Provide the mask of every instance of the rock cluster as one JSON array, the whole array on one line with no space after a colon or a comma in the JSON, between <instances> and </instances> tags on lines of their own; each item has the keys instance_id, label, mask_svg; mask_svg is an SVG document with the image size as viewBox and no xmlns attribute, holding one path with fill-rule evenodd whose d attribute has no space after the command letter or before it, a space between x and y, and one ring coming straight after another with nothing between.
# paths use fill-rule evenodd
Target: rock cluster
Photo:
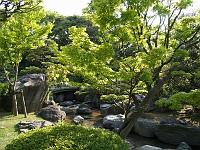
<instances>
[{"instance_id":1,"label":"rock cluster","mask_svg":"<svg viewBox=\"0 0 200 150\"><path fill-rule=\"evenodd\" d=\"M18 124L19 129L20 133L25 133L29 130L33 129L46 127L49 126L53 126L53 123L45 121L35 120L33 121L22 121L19 123Z\"/></svg>"}]
</instances>

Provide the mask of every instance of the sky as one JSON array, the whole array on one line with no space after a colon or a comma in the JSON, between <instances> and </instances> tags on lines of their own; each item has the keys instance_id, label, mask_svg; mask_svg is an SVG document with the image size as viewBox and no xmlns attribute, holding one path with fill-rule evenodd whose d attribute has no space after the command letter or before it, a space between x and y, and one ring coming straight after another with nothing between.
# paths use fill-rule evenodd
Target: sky
<instances>
[{"instance_id":1,"label":"sky","mask_svg":"<svg viewBox=\"0 0 200 150\"><path fill-rule=\"evenodd\" d=\"M82 9L86 7L90 1L91 0L44 0L44 6L46 10L49 10L58 12L58 13L66 16L81 15L82 15ZM193 11L197 9L198 8L200 8L199 0L192 0L196 3L194 3L194 7L192 10L190 7L189 11Z\"/></svg>"},{"instance_id":2,"label":"sky","mask_svg":"<svg viewBox=\"0 0 200 150\"><path fill-rule=\"evenodd\" d=\"M82 9L86 7L87 7L87 6L90 1L91 0L44 0L44 6L46 10L47 10L55 11L63 15L68 16L78 15L82 15Z\"/></svg>"}]
</instances>

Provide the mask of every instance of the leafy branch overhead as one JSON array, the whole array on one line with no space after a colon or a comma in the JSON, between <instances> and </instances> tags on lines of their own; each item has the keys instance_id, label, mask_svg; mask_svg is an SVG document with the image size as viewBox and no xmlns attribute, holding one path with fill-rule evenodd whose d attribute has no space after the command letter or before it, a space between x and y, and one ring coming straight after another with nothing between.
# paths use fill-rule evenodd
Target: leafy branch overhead
<instances>
[{"instance_id":1,"label":"leafy branch overhead","mask_svg":"<svg viewBox=\"0 0 200 150\"><path fill-rule=\"evenodd\" d=\"M43 0L1 0L0 3L0 22L4 22L13 15L16 14L28 13L28 12L32 11L37 8L42 1Z\"/></svg>"},{"instance_id":2,"label":"leafy branch overhead","mask_svg":"<svg viewBox=\"0 0 200 150\"><path fill-rule=\"evenodd\" d=\"M113 93L116 94L127 94L129 97L129 102L126 107L126 119L122 129L119 130L121 136L125 137L130 130L130 126L134 126L134 121L147 107L151 103L162 88L174 75L182 70L181 65L187 61L190 57L189 49L197 49L200 38L200 27L199 22L200 12L198 12L194 15L191 16L185 15L184 10L192 4L191 0L170 1L150 0L131 1L127 0L93 0L84 11L87 18L92 21L94 25L98 27L98 31L99 43L93 43L83 28L70 27L69 31L72 42L68 45L61 47L61 51L58 52L58 56L61 63L65 64L70 72L80 74L84 77L84 82L94 87L106 91L107 87L119 89L120 93ZM145 94L144 100L140 103L136 96L136 93L141 93ZM131 102L134 102L136 106L136 111L130 112L129 107Z\"/></svg>"}]
</instances>

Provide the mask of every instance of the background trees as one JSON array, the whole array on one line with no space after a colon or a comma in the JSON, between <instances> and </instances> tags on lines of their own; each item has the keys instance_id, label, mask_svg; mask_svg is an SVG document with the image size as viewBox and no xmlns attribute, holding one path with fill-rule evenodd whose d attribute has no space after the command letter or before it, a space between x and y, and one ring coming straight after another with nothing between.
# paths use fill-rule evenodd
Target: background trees
<instances>
[{"instance_id":1,"label":"background trees","mask_svg":"<svg viewBox=\"0 0 200 150\"><path fill-rule=\"evenodd\" d=\"M16 13L20 14L18 13L24 13L35 9L42 1L43 0L1 0L0 3L0 22L3 21L5 21L14 14Z\"/></svg>"},{"instance_id":2,"label":"background trees","mask_svg":"<svg viewBox=\"0 0 200 150\"><path fill-rule=\"evenodd\" d=\"M69 38L69 33L68 28L73 27L71 26L82 27L86 27L86 31L89 35L90 39L95 42L99 42L97 40L96 34L97 36L97 28L93 26L92 25L91 21L87 20L82 16L68 16L68 17L56 15L55 13L49 13L46 18L47 18L48 21L51 18L55 18L54 25L50 34L49 32L48 38L54 40L58 45L59 50L61 46L63 46L67 45L71 43L71 41Z\"/></svg>"},{"instance_id":3,"label":"background trees","mask_svg":"<svg viewBox=\"0 0 200 150\"><path fill-rule=\"evenodd\" d=\"M119 132L122 137L125 137L133 127L138 117L146 110L148 106L169 79L181 69L180 65L190 59L187 48L197 45L199 42L199 32L200 28L199 23L199 14L192 17L183 16L183 10L187 8L192 2L191 0L171 1L161 1L157 0L145 1L129 1L107 0L101 1L93 0L85 11L88 18L93 21L94 25L99 26L99 44L92 42L86 32L86 28L80 28L72 27L69 31L72 43L62 48L58 55L60 62L67 65L70 70L77 74L83 74L85 82L97 88L106 89L105 87L111 87L119 90L121 94L125 93L129 95L128 102L126 106L126 116L124 124ZM146 94L144 100L140 103L135 94L140 93ZM129 108L131 102L134 102L136 109L130 112Z\"/></svg>"},{"instance_id":4,"label":"background trees","mask_svg":"<svg viewBox=\"0 0 200 150\"><path fill-rule=\"evenodd\" d=\"M44 11L40 6L33 11L21 14L15 14L9 18L8 19L2 26L0 30L0 63L5 73L6 77L10 84L13 92L13 110L15 115L19 114L18 113L17 111L16 88L16 84L18 76L19 70L19 63L21 62L23 54L44 44L44 41L47 35L51 29L51 25L43 24L43 25L38 23L44 16ZM12 69L14 74L13 78L12 79L9 73L11 72L7 69Z\"/></svg>"}]
</instances>

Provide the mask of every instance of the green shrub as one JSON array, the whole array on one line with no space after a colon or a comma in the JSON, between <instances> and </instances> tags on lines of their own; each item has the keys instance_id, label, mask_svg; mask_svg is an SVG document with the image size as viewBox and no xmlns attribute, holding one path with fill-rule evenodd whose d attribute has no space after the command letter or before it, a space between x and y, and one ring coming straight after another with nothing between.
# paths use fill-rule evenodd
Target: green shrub
<instances>
[{"instance_id":1,"label":"green shrub","mask_svg":"<svg viewBox=\"0 0 200 150\"><path fill-rule=\"evenodd\" d=\"M57 126L49 127L32 130L26 133L27 134L22 134L16 139L6 146L5 150L29 150L27 149L36 150L128 150L130 149L128 144L119 137L118 135L104 129L90 128L85 127L81 126L69 125L59 125Z\"/></svg>"},{"instance_id":2,"label":"green shrub","mask_svg":"<svg viewBox=\"0 0 200 150\"><path fill-rule=\"evenodd\" d=\"M7 83L4 83L0 82L0 97L2 95L6 95L8 93L9 89L9 83L5 82Z\"/></svg>"},{"instance_id":3,"label":"green shrub","mask_svg":"<svg viewBox=\"0 0 200 150\"><path fill-rule=\"evenodd\" d=\"M27 67L23 70L20 71L20 75L23 75L37 73L42 73L42 70L38 67L34 66L30 66L28 67Z\"/></svg>"},{"instance_id":4,"label":"green shrub","mask_svg":"<svg viewBox=\"0 0 200 150\"><path fill-rule=\"evenodd\" d=\"M173 95L167 100L160 100L156 101L156 104L160 107L166 107L172 110L180 110L182 109L184 105L190 105L197 108L200 108L200 89L196 89L189 92L190 93L183 92L179 92Z\"/></svg>"},{"instance_id":5,"label":"green shrub","mask_svg":"<svg viewBox=\"0 0 200 150\"><path fill-rule=\"evenodd\" d=\"M115 101L123 101L127 99L128 99L128 95L122 95L118 96L114 94L110 94L108 95L102 95L100 98L101 101L104 101L108 103L113 103Z\"/></svg>"}]
</instances>

